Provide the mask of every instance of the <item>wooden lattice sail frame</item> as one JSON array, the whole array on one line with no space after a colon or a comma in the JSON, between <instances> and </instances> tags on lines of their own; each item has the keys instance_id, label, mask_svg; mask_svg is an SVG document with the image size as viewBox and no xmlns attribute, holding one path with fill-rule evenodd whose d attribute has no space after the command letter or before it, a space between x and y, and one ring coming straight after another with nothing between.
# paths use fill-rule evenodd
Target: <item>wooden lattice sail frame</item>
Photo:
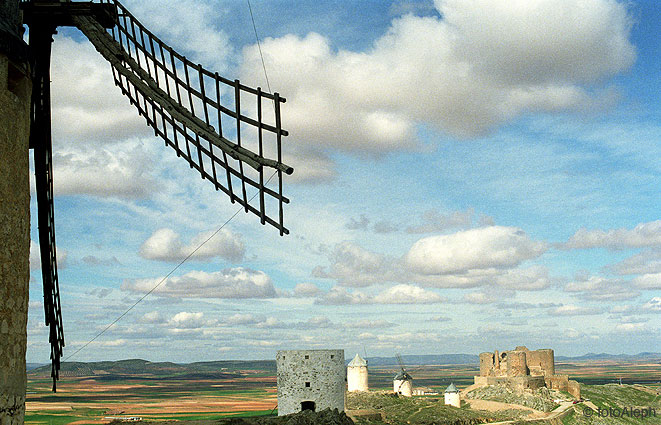
<instances>
[{"instance_id":1,"label":"wooden lattice sail frame","mask_svg":"<svg viewBox=\"0 0 661 425\"><path fill-rule=\"evenodd\" d=\"M32 98L30 148L34 150L39 229L46 323L50 330L53 390L57 379L64 342L58 282L54 228L52 146L50 111L50 58L52 38L58 26L74 26L81 30L104 58L111 64L114 82L158 136L193 168L247 212L257 215L263 225L268 224L278 229L281 236L289 233L283 222L283 204L290 202L282 192L283 174L291 174L294 170L282 162L282 138L289 134L282 128L280 108L285 99L277 93L270 93L243 85L237 80L230 80L206 69L178 53L145 28L122 4L115 0L104 0L86 3L54 0L23 0L24 23L28 25L32 58L33 93ZM264 172L268 167L277 175L276 190L265 186L272 177ZM251 195L254 189L259 196Z\"/></svg>"}]
</instances>

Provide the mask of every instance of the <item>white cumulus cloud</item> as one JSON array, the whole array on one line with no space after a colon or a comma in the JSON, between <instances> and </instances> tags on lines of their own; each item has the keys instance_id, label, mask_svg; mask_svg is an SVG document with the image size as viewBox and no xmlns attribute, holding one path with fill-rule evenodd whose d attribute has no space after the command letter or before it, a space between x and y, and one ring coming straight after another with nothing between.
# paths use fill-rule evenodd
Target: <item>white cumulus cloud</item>
<instances>
[{"instance_id":1,"label":"white cumulus cloud","mask_svg":"<svg viewBox=\"0 0 661 425\"><path fill-rule=\"evenodd\" d=\"M539 256L546 251L547 247L545 243L531 240L523 230L513 227L492 226L464 231L449 235L430 236L419 240L411 248L405 257L406 264L413 272L425 275L440 275L484 269L510 267L515 266L525 261Z\"/></svg>"},{"instance_id":2,"label":"white cumulus cloud","mask_svg":"<svg viewBox=\"0 0 661 425\"><path fill-rule=\"evenodd\" d=\"M207 298L230 299L253 298L276 298L276 292L270 277L263 272L240 267L210 273L199 271L192 271L181 276L167 278L153 293L157 296L179 298ZM147 279L125 280L121 286L122 290L141 293L145 293L153 289L163 278Z\"/></svg>"},{"instance_id":3,"label":"white cumulus cloud","mask_svg":"<svg viewBox=\"0 0 661 425\"><path fill-rule=\"evenodd\" d=\"M476 137L523 114L537 112L585 111L609 102L612 97L604 80L628 69L635 60L635 49L629 40L631 21L625 4L612 0L571 0L489 1L439 0L434 3L440 16L417 17L409 14L393 19L389 29L365 52L334 49L330 39L316 33L299 36L290 34L277 38L265 38L261 46L272 84L289 99L282 116L299 151L307 146L311 149L325 148L357 153L378 155L390 151L417 148L416 124L425 123L458 137ZM260 54L256 45L244 49L240 75L249 84L260 84L263 80Z\"/></svg>"},{"instance_id":4,"label":"white cumulus cloud","mask_svg":"<svg viewBox=\"0 0 661 425\"><path fill-rule=\"evenodd\" d=\"M234 262L239 262L245 257L245 245L240 235L234 233L227 229L223 229L215 235L203 245L200 245L211 237L213 232L204 232L197 235L187 244L183 244L179 234L168 228L162 228L155 231L141 246L140 255L145 259L175 262L180 261L197 249L191 258L199 260L207 260L215 257L219 257Z\"/></svg>"},{"instance_id":5,"label":"white cumulus cloud","mask_svg":"<svg viewBox=\"0 0 661 425\"><path fill-rule=\"evenodd\" d=\"M622 228L611 230L588 230L583 228L578 230L568 241L564 246L568 249L605 248L614 250L631 248L654 247L661 247L661 220L651 222L641 223L631 229Z\"/></svg>"}]
</instances>

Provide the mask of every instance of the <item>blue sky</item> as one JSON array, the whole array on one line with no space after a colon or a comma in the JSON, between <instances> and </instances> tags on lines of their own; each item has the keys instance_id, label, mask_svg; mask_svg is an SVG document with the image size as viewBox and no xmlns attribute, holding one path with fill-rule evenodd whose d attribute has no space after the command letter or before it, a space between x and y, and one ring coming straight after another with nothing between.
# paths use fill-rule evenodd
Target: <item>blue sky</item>
<instances>
[{"instance_id":1,"label":"blue sky","mask_svg":"<svg viewBox=\"0 0 661 425\"><path fill-rule=\"evenodd\" d=\"M127 316L71 360L140 358L178 362L246 358L274 358L276 349L341 348L370 355L472 353L523 346L555 349L557 354L578 355L588 352L631 353L659 350L661 319L660 119L659 98L661 52L657 34L661 7L655 2L600 0L324 2L252 1L271 87L286 97L282 125L290 131L283 154L296 173L285 178L287 237L242 213ZM109 66L75 30L63 29L55 38L52 67L56 226L67 358L149 290L201 241L234 214L237 209L151 134L112 82ZM244 1L185 0L177 3L151 0L125 2L140 21L186 56L245 84L266 86L247 7ZM47 331L43 324L38 253L33 249L27 357L32 362L48 361ZM36 210L33 196L32 240L37 241Z\"/></svg>"}]
</instances>

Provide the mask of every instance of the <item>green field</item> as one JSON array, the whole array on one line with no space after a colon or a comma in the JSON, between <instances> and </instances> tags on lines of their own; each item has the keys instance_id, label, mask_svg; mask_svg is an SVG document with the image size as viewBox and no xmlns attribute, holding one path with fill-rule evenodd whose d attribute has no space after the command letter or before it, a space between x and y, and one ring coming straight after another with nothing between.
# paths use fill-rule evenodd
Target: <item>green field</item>
<instances>
[{"instance_id":1,"label":"green field","mask_svg":"<svg viewBox=\"0 0 661 425\"><path fill-rule=\"evenodd\" d=\"M276 384L274 362L212 362L193 365L177 365L169 363L152 364L140 360L64 365L57 393L50 392L51 382L41 370L32 371L28 376L26 424L75 424L108 423L107 417L138 417L150 421L176 420L181 421L217 420L232 417L268 416L277 412ZM381 413L387 421L356 417L358 424L382 424L485 423L508 419L522 420L531 410L508 407L497 411L474 410L464 403L461 409L444 406L442 392L453 381L460 389L472 384L478 365L410 366L409 371L414 378L414 386L423 386L439 392L439 396L400 398L375 393L359 396L349 395L347 409L371 409ZM556 365L557 373L567 374L582 383L582 394L598 408L649 407L657 410L659 416L644 418L603 418L585 415L586 403L573 405L567 415L561 418L563 424L602 424L661 423L661 383L661 364L575 362ZM482 396L491 401L531 407L538 411L550 411L556 406L552 401L542 402L538 399L517 398L507 394ZM369 381L371 390L390 390L397 366L370 367ZM625 382L645 382L645 386L611 384L621 378ZM609 385L590 385L596 382Z\"/></svg>"}]
</instances>

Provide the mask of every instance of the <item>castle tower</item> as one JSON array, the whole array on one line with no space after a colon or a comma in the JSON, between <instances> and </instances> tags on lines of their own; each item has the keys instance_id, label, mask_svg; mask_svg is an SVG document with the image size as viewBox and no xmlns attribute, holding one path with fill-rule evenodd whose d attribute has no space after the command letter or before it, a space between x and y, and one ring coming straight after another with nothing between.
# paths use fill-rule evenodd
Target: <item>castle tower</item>
<instances>
[{"instance_id":1,"label":"castle tower","mask_svg":"<svg viewBox=\"0 0 661 425\"><path fill-rule=\"evenodd\" d=\"M529 375L529 371L527 366L526 357L526 351L510 351L507 356L507 377L512 377L525 376Z\"/></svg>"},{"instance_id":2,"label":"castle tower","mask_svg":"<svg viewBox=\"0 0 661 425\"><path fill-rule=\"evenodd\" d=\"M452 382L447 388L444 393L444 401L445 405L452 406L459 408L461 407L460 395L458 390Z\"/></svg>"},{"instance_id":3,"label":"castle tower","mask_svg":"<svg viewBox=\"0 0 661 425\"><path fill-rule=\"evenodd\" d=\"M29 181L29 123L31 88L27 46L22 39L23 29L17 0L0 1L0 224L0 423L8 425L22 424L25 410L27 323L30 236Z\"/></svg>"},{"instance_id":4,"label":"castle tower","mask_svg":"<svg viewBox=\"0 0 661 425\"><path fill-rule=\"evenodd\" d=\"M287 350L277 352L276 358L277 372L278 412L279 416L295 413L305 410L311 410L316 411L328 408L344 411L345 405L346 382L344 360L344 350Z\"/></svg>"},{"instance_id":5,"label":"castle tower","mask_svg":"<svg viewBox=\"0 0 661 425\"><path fill-rule=\"evenodd\" d=\"M395 394L397 394L408 397L412 397L412 378L407 372L403 371L395 376L393 380L393 390Z\"/></svg>"},{"instance_id":6,"label":"castle tower","mask_svg":"<svg viewBox=\"0 0 661 425\"><path fill-rule=\"evenodd\" d=\"M368 391L368 374L367 361L358 355L357 353L353 360L348 364L347 371L347 378L348 390L349 392Z\"/></svg>"}]
</instances>

